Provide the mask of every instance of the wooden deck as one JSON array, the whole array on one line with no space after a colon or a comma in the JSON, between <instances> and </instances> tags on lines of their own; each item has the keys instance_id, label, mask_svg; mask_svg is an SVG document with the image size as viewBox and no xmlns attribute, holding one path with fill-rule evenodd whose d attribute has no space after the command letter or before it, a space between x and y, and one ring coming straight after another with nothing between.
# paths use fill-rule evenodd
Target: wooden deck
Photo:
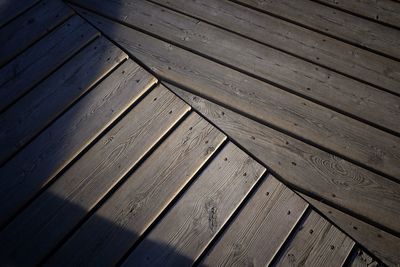
<instances>
[{"instance_id":1,"label":"wooden deck","mask_svg":"<svg viewBox=\"0 0 400 267\"><path fill-rule=\"evenodd\" d=\"M21 0L16 4L0 3L0 266L268 266L400 266L400 23L400 3L391 0L354 2L322 0L277 1L235 0L80 0L65 2L58 0Z\"/></svg>"}]
</instances>

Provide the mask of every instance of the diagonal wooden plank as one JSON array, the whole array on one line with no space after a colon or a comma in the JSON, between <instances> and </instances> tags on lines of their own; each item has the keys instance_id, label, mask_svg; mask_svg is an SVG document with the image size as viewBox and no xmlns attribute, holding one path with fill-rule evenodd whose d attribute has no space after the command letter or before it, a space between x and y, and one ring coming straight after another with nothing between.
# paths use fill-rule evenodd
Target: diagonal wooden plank
<instances>
[{"instance_id":1,"label":"diagonal wooden plank","mask_svg":"<svg viewBox=\"0 0 400 267\"><path fill-rule=\"evenodd\" d=\"M127 0L109 1L85 0L78 3L126 25L143 30L186 48L228 65L241 71L286 88L300 95L327 106L395 132L400 133L400 124L398 120L400 113L400 98L388 93L316 65L240 36L214 26L143 0Z\"/></svg>"},{"instance_id":2,"label":"diagonal wooden plank","mask_svg":"<svg viewBox=\"0 0 400 267\"><path fill-rule=\"evenodd\" d=\"M328 205L318 201L312 198L300 193L300 195L314 207L325 215L330 220L336 223L336 225L359 243L370 251L383 262L389 266L400 266L400 256L398 252L400 245L400 238L399 238L351 216L345 213L333 208Z\"/></svg>"},{"instance_id":3,"label":"diagonal wooden plank","mask_svg":"<svg viewBox=\"0 0 400 267\"><path fill-rule=\"evenodd\" d=\"M73 106L10 161L0 168L0 213L0 227L10 218L53 178L103 131L109 126L130 106L152 86L156 83L156 79L131 60L127 60L109 76Z\"/></svg>"},{"instance_id":4,"label":"diagonal wooden plank","mask_svg":"<svg viewBox=\"0 0 400 267\"><path fill-rule=\"evenodd\" d=\"M41 0L24 0L14 1L6 0L2 0L0 3L0 27L4 26L7 23L36 4L36 3L40 1Z\"/></svg>"},{"instance_id":5,"label":"diagonal wooden plank","mask_svg":"<svg viewBox=\"0 0 400 267\"><path fill-rule=\"evenodd\" d=\"M248 6L288 20L335 38L349 42L358 46L364 47L384 54L388 56L400 59L400 31L359 17L354 16L345 12L317 3L311 1L303 0L292 1L288 0L281 1L273 0L266 1L248 0L236 0L236 2L244 4Z\"/></svg>"},{"instance_id":6,"label":"diagonal wooden plank","mask_svg":"<svg viewBox=\"0 0 400 267\"><path fill-rule=\"evenodd\" d=\"M42 194L33 202L0 233L0 257L6 265L17 265L30 266L39 264L55 247L116 184L130 171L184 115L191 108L162 86L158 86L148 95L129 113L121 120Z\"/></svg>"},{"instance_id":7,"label":"diagonal wooden plank","mask_svg":"<svg viewBox=\"0 0 400 267\"><path fill-rule=\"evenodd\" d=\"M324 3L337 8L378 21L383 22L396 27L400 29L400 4L398 1L384 0L378 0L380 1L372 0L353 1L331 0L315 0L318 2Z\"/></svg>"},{"instance_id":8,"label":"diagonal wooden plank","mask_svg":"<svg viewBox=\"0 0 400 267\"><path fill-rule=\"evenodd\" d=\"M74 16L39 41L4 67L0 69L0 112L32 88L39 82L52 72L92 40L99 35L99 32L78 16Z\"/></svg>"},{"instance_id":9,"label":"diagonal wooden plank","mask_svg":"<svg viewBox=\"0 0 400 267\"><path fill-rule=\"evenodd\" d=\"M400 181L400 153L399 146L400 138L387 133L328 109L307 100L284 91L214 62L130 28L85 11L85 17L93 23L103 32L122 46L137 59L150 68L161 78L172 81L208 98L282 131L291 133L291 135L317 146L336 153L341 156L384 173Z\"/></svg>"},{"instance_id":10,"label":"diagonal wooden plank","mask_svg":"<svg viewBox=\"0 0 400 267\"><path fill-rule=\"evenodd\" d=\"M227 0L198 0L194 1L178 0L152 0L152 2L157 2L203 20L210 22L219 26L302 58L317 64L322 65L336 71L388 90L399 95L400 93L400 62L383 57L370 52L350 45L326 36L257 11L239 5Z\"/></svg>"},{"instance_id":11,"label":"diagonal wooden plank","mask_svg":"<svg viewBox=\"0 0 400 267\"><path fill-rule=\"evenodd\" d=\"M229 142L218 155L207 167L174 206L149 234L129 256L122 266L189 266L200 255L245 197L263 173L265 169L233 144Z\"/></svg>"},{"instance_id":12,"label":"diagonal wooden plank","mask_svg":"<svg viewBox=\"0 0 400 267\"><path fill-rule=\"evenodd\" d=\"M283 254L275 266L297 266L301 265L306 266L338 266L338 267L342 266L353 247L354 243L351 239L315 212L312 211L304 223L296 233L293 239L284 250Z\"/></svg>"},{"instance_id":13,"label":"diagonal wooden plank","mask_svg":"<svg viewBox=\"0 0 400 267\"><path fill-rule=\"evenodd\" d=\"M38 40L69 17L73 15L73 11L64 3L62 1L54 0L44 0L26 13L11 22L4 27L0 29L1 42L0 43L0 67L17 55L33 43Z\"/></svg>"},{"instance_id":14,"label":"diagonal wooden plank","mask_svg":"<svg viewBox=\"0 0 400 267\"><path fill-rule=\"evenodd\" d=\"M189 181L225 140L225 136L215 128L195 113L192 113L149 157L107 201L46 264L52 266L69 266L73 265L110 266L115 265L179 192L184 186Z\"/></svg>"},{"instance_id":15,"label":"diagonal wooden plank","mask_svg":"<svg viewBox=\"0 0 400 267\"><path fill-rule=\"evenodd\" d=\"M76 100L86 92L97 82L128 56L120 49L104 38L100 38L91 44L70 60L58 70L21 99L5 112L0 115L0 123L2 126L0 130L0 144L2 148L0 155L0 164L2 164L49 124L54 119Z\"/></svg>"},{"instance_id":16,"label":"diagonal wooden plank","mask_svg":"<svg viewBox=\"0 0 400 267\"><path fill-rule=\"evenodd\" d=\"M238 215L232 222L215 245L208 253L199 265L206 266L267 266L273 258L287 238L307 208L308 204L275 178L270 175L260 186Z\"/></svg>"},{"instance_id":17,"label":"diagonal wooden plank","mask_svg":"<svg viewBox=\"0 0 400 267\"><path fill-rule=\"evenodd\" d=\"M237 142L293 187L312 194L329 202L395 231L400 232L398 221L400 214L400 185L339 158L290 137L211 102L168 84L168 87L182 98L196 110L207 118L231 138Z\"/></svg>"}]
</instances>

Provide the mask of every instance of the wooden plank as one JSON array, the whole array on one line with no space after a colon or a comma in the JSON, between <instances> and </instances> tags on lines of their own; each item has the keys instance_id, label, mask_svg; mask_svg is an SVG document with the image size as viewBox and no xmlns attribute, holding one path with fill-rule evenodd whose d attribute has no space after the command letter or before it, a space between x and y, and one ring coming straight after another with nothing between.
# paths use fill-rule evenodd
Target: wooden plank
<instances>
[{"instance_id":1,"label":"wooden plank","mask_svg":"<svg viewBox=\"0 0 400 267\"><path fill-rule=\"evenodd\" d=\"M79 2L95 11L108 16L125 24L144 30L187 48L191 51L196 51L218 61L265 80L266 79L301 95L330 107L341 110L356 117L396 132L400 133L400 98L388 93L316 65L258 43L208 24L151 3L144 1L121 0L117 1L105 1L87 0ZM117 12L109 12L112 10L120 10Z\"/></svg>"},{"instance_id":2,"label":"wooden plank","mask_svg":"<svg viewBox=\"0 0 400 267\"><path fill-rule=\"evenodd\" d=\"M92 27L78 16L73 16L62 25L39 41L7 65L0 69L0 112L32 88L39 82L52 72L92 40L100 34Z\"/></svg>"},{"instance_id":3,"label":"wooden plank","mask_svg":"<svg viewBox=\"0 0 400 267\"><path fill-rule=\"evenodd\" d=\"M128 179L112 196L74 235L46 264L50 266L77 266L97 266L101 265L108 266L114 266L166 207L205 163L222 143L226 137L214 127L203 119L196 113L192 113L156 150Z\"/></svg>"},{"instance_id":4,"label":"wooden plank","mask_svg":"<svg viewBox=\"0 0 400 267\"><path fill-rule=\"evenodd\" d=\"M0 130L0 142L2 149L0 153L0 164L2 164L50 123L54 119L76 100L86 92L97 82L128 56L120 49L104 38L100 38L91 44L70 60L63 66L43 82L36 87L5 112L0 115L0 123L2 126Z\"/></svg>"},{"instance_id":5,"label":"wooden plank","mask_svg":"<svg viewBox=\"0 0 400 267\"><path fill-rule=\"evenodd\" d=\"M293 95L278 88L211 61L187 51L132 29L87 12L84 16L97 26L100 30L122 46L144 64L153 70L159 77L184 86L195 92L235 110L240 111L249 116L297 137L313 143L359 163L366 165L388 175L400 181L400 161L399 138L335 112L300 97Z\"/></svg>"},{"instance_id":6,"label":"wooden plank","mask_svg":"<svg viewBox=\"0 0 400 267\"><path fill-rule=\"evenodd\" d=\"M129 113L104 136L42 194L0 233L0 257L5 264L27 266L37 265L74 227L129 171L189 110L189 106L163 87L159 86L148 95Z\"/></svg>"},{"instance_id":7,"label":"wooden plank","mask_svg":"<svg viewBox=\"0 0 400 267\"><path fill-rule=\"evenodd\" d=\"M348 266L353 267L376 267L380 266L377 262L373 260L371 256L370 256L366 253L360 249L357 249L355 253L356 253L354 257L351 261Z\"/></svg>"},{"instance_id":8,"label":"wooden plank","mask_svg":"<svg viewBox=\"0 0 400 267\"><path fill-rule=\"evenodd\" d=\"M199 0L195 1L177 0L172 1L168 0L153 0L153 2L160 3L190 15L210 22L224 28L292 54L334 70L389 90L399 95L400 93L400 63L339 41L282 20L254 10L238 5L227 0L216 1L212 0Z\"/></svg>"},{"instance_id":9,"label":"wooden plank","mask_svg":"<svg viewBox=\"0 0 400 267\"><path fill-rule=\"evenodd\" d=\"M285 249L282 256L278 261L276 266L297 266L301 265L306 266L342 266L353 247L354 243L351 239L315 212L312 211L304 223L296 233L294 237Z\"/></svg>"},{"instance_id":10,"label":"wooden plank","mask_svg":"<svg viewBox=\"0 0 400 267\"><path fill-rule=\"evenodd\" d=\"M400 4L398 1L384 0L378 0L380 1L372 0L349 1L333 0L318 0L316 1L330 5L330 6L339 8L343 10L375 20L381 22L400 28Z\"/></svg>"},{"instance_id":11,"label":"wooden plank","mask_svg":"<svg viewBox=\"0 0 400 267\"><path fill-rule=\"evenodd\" d=\"M4 26L7 23L36 4L40 0L23 0L15 1L3 0L1 1L0 2L0 27Z\"/></svg>"},{"instance_id":12,"label":"wooden plank","mask_svg":"<svg viewBox=\"0 0 400 267\"><path fill-rule=\"evenodd\" d=\"M197 96L193 95L168 84L168 87L182 98L196 110L207 118L220 129L276 173L285 181L293 187L299 189L303 192L311 192L315 196L326 200L331 203L350 211L395 231L400 232L398 221L400 214L400 185L348 162L288 136Z\"/></svg>"},{"instance_id":13,"label":"wooden plank","mask_svg":"<svg viewBox=\"0 0 400 267\"><path fill-rule=\"evenodd\" d=\"M321 4L306 0L294 1L286 0L282 1L272 0L268 1L246 0L236 0L238 2L288 20L297 24L299 24L332 37L349 42L351 44L367 48L394 58L400 59L400 31L362 18L357 17L347 13Z\"/></svg>"},{"instance_id":14,"label":"wooden plank","mask_svg":"<svg viewBox=\"0 0 400 267\"><path fill-rule=\"evenodd\" d=\"M366 248L383 262L389 266L400 266L400 257L398 250L400 247L400 238L397 237L382 230L355 218L330 206L305 195L300 193L301 196L330 220L334 222L341 229L360 244Z\"/></svg>"},{"instance_id":15,"label":"wooden plank","mask_svg":"<svg viewBox=\"0 0 400 267\"><path fill-rule=\"evenodd\" d=\"M189 266L203 251L249 192L259 178L264 173L265 169L233 144L229 142L218 155L200 175L192 185L157 225L129 256L122 266Z\"/></svg>"},{"instance_id":16,"label":"wooden plank","mask_svg":"<svg viewBox=\"0 0 400 267\"><path fill-rule=\"evenodd\" d=\"M270 262L282 245L305 211L308 205L292 191L272 176L270 175L260 186L237 217L235 218L216 244L209 252L200 264L203 266L269 266Z\"/></svg>"},{"instance_id":17,"label":"wooden plank","mask_svg":"<svg viewBox=\"0 0 400 267\"><path fill-rule=\"evenodd\" d=\"M34 42L38 40L69 17L73 15L73 11L65 4L61 1L48 0L44 0L30 10L7 25L7 26L0 29L1 42L0 43L0 67L2 66L21 52Z\"/></svg>"},{"instance_id":18,"label":"wooden plank","mask_svg":"<svg viewBox=\"0 0 400 267\"><path fill-rule=\"evenodd\" d=\"M77 155L109 126L130 106L152 86L156 83L156 79L131 60L127 60L109 76L73 106L11 160L0 169L0 213L0 227L10 218L42 188L50 181Z\"/></svg>"}]
</instances>

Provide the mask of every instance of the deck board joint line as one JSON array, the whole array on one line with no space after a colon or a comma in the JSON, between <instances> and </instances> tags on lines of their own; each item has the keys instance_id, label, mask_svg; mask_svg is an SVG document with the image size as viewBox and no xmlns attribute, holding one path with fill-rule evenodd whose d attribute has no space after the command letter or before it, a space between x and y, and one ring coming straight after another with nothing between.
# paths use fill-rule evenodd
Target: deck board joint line
<instances>
[{"instance_id":1,"label":"deck board joint line","mask_svg":"<svg viewBox=\"0 0 400 267\"><path fill-rule=\"evenodd\" d=\"M313 61L280 48L263 42L234 31L223 27L216 24L208 21L199 17L194 16L190 14L151 0L144 0L151 3L173 11L185 16L195 19L223 30L241 37L276 50L296 58L307 62L336 73L359 82L368 85L377 89L396 96L400 98L400 93L397 93L380 86L350 75L331 68L320 63L315 61ZM89 10L83 6L73 3L77 6L81 8L90 12L106 18L110 20L118 23L146 34L158 39L162 40L175 45L190 52L192 52L190 49L182 47L180 45L158 37L150 33L144 31L128 24L117 20L112 17L101 14L93 10ZM96 27L96 29L101 30ZM198 52L193 52L196 54Z\"/></svg>"}]
</instances>

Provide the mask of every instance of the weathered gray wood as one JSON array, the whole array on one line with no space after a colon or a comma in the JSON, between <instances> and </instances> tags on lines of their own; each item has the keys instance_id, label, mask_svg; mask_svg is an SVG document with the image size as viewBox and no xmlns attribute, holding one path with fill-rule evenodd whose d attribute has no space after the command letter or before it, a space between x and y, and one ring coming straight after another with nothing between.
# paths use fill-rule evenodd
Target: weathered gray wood
<instances>
[{"instance_id":1,"label":"weathered gray wood","mask_svg":"<svg viewBox=\"0 0 400 267\"><path fill-rule=\"evenodd\" d=\"M351 216L303 194L300 193L303 198L330 220L334 222L341 229L360 244L366 248L383 262L389 266L400 266L400 256L399 252L400 244L400 238L386 232L366 223Z\"/></svg>"},{"instance_id":2,"label":"weathered gray wood","mask_svg":"<svg viewBox=\"0 0 400 267\"><path fill-rule=\"evenodd\" d=\"M152 86L156 83L156 79L131 60L127 60L109 76L73 106L10 161L0 168L0 227L25 204L44 186L77 155L87 146L131 105Z\"/></svg>"},{"instance_id":3,"label":"weathered gray wood","mask_svg":"<svg viewBox=\"0 0 400 267\"><path fill-rule=\"evenodd\" d=\"M70 105L87 91L118 64L128 56L123 51L104 38L100 38L91 44L70 60L58 70L12 106L0 115L0 144L1 148L0 155L0 164L2 164L8 159L40 131L46 127L51 121L63 112Z\"/></svg>"},{"instance_id":4,"label":"weathered gray wood","mask_svg":"<svg viewBox=\"0 0 400 267\"><path fill-rule=\"evenodd\" d=\"M281 1L275 0L262 1L254 0L236 0L239 2L289 20L296 23L303 25L312 29L352 43L387 55L395 58L400 59L400 31L362 18L357 17L342 11L310 1L304 0L295 0L297 1L285 0ZM346 1L349 2L358 2L356 1Z\"/></svg>"},{"instance_id":5,"label":"weathered gray wood","mask_svg":"<svg viewBox=\"0 0 400 267\"><path fill-rule=\"evenodd\" d=\"M38 264L74 227L116 184L180 119L191 108L185 103L160 85L148 95L129 113L104 136L42 194L0 233L0 257L6 265L30 266Z\"/></svg>"},{"instance_id":6,"label":"weathered gray wood","mask_svg":"<svg viewBox=\"0 0 400 267\"><path fill-rule=\"evenodd\" d=\"M87 12L84 16L97 26L103 32L131 53L144 64L150 68L160 77L182 85L200 94L266 123L321 146L360 163L364 164L389 175L396 179L400 179L400 138L384 132L287 92L226 67L132 29Z\"/></svg>"},{"instance_id":7,"label":"weathered gray wood","mask_svg":"<svg viewBox=\"0 0 400 267\"><path fill-rule=\"evenodd\" d=\"M338 267L342 266L353 247L354 243L351 239L315 212L313 210L304 223L297 232L294 237L285 249L282 256L276 266L308 266L312 267L327 266Z\"/></svg>"},{"instance_id":8,"label":"weathered gray wood","mask_svg":"<svg viewBox=\"0 0 400 267\"><path fill-rule=\"evenodd\" d=\"M39 82L62 64L74 54L100 34L99 32L78 16L74 16L35 44L4 67L0 69L0 112L9 105L32 88Z\"/></svg>"},{"instance_id":9,"label":"weathered gray wood","mask_svg":"<svg viewBox=\"0 0 400 267\"><path fill-rule=\"evenodd\" d=\"M140 0L99 1L95 0L78 1L87 7L131 26L145 30L161 37L208 56L224 63L280 85L316 101L351 114L362 119L400 133L400 98L388 93L316 65L221 29L189 17L161 7L155 4ZM111 12L116 9L119 12Z\"/></svg>"},{"instance_id":10,"label":"weathered gray wood","mask_svg":"<svg viewBox=\"0 0 400 267\"><path fill-rule=\"evenodd\" d=\"M21 0L15 1L5 0L1 0L0 3L0 28L11 20L15 18L22 13L30 8L38 2L41 0Z\"/></svg>"},{"instance_id":11,"label":"weathered gray wood","mask_svg":"<svg viewBox=\"0 0 400 267\"><path fill-rule=\"evenodd\" d=\"M400 94L400 62L395 61L375 54L301 27L270 16L225 0L216 1L214 0L198 0L194 1L178 0L152 0L155 2L163 4L196 17L200 18L235 32L301 57L340 72L370 83L387 89L395 93Z\"/></svg>"},{"instance_id":12,"label":"weathered gray wood","mask_svg":"<svg viewBox=\"0 0 400 267\"><path fill-rule=\"evenodd\" d=\"M400 2L391 0L378 0L380 1L372 0L346 1L345 0L316 0L329 5L335 7L369 18L382 22L389 24L398 28L400 28Z\"/></svg>"},{"instance_id":13,"label":"weathered gray wood","mask_svg":"<svg viewBox=\"0 0 400 267\"><path fill-rule=\"evenodd\" d=\"M222 143L226 137L214 127L203 119L196 113L192 113L157 149L128 179L112 196L77 232L46 264L50 266L113 266L128 250L174 198L184 186L196 173L199 169L210 157Z\"/></svg>"},{"instance_id":14,"label":"weathered gray wood","mask_svg":"<svg viewBox=\"0 0 400 267\"><path fill-rule=\"evenodd\" d=\"M377 267L380 265L375 261L366 253L360 249L357 249L356 254L352 260L349 264L350 267ZM392 265L395 266L397 265Z\"/></svg>"},{"instance_id":15,"label":"weathered gray wood","mask_svg":"<svg viewBox=\"0 0 400 267\"><path fill-rule=\"evenodd\" d=\"M272 176L270 175L260 186L237 217L235 218L216 244L200 264L202 266L268 266L273 257L278 251L308 206L306 202L299 197L292 191Z\"/></svg>"},{"instance_id":16,"label":"weathered gray wood","mask_svg":"<svg viewBox=\"0 0 400 267\"><path fill-rule=\"evenodd\" d=\"M293 187L300 189L304 192L310 192L319 197L396 231L400 233L400 226L398 222L400 215L400 185L339 158L304 143L247 118L197 96L191 94L172 86L167 86L181 97L196 110L207 118L234 140L240 144Z\"/></svg>"},{"instance_id":17,"label":"weathered gray wood","mask_svg":"<svg viewBox=\"0 0 400 267\"><path fill-rule=\"evenodd\" d=\"M73 15L73 11L66 4L61 1L55 0L44 0L26 13L16 19L4 27L0 29L0 67L47 33L68 18Z\"/></svg>"},{"instance_id":18,"label":"weathered gray wood","mask_svg":"<svg viewBox=\"0 0 400 267\"><path fill-rule=\"evenodd\" d=\"M263 173L265 169L233 144L229 143L207 167L168 213L128 257L122 266L189 266L200 255L248 193Z\"/></svg>"}]
</instances>

